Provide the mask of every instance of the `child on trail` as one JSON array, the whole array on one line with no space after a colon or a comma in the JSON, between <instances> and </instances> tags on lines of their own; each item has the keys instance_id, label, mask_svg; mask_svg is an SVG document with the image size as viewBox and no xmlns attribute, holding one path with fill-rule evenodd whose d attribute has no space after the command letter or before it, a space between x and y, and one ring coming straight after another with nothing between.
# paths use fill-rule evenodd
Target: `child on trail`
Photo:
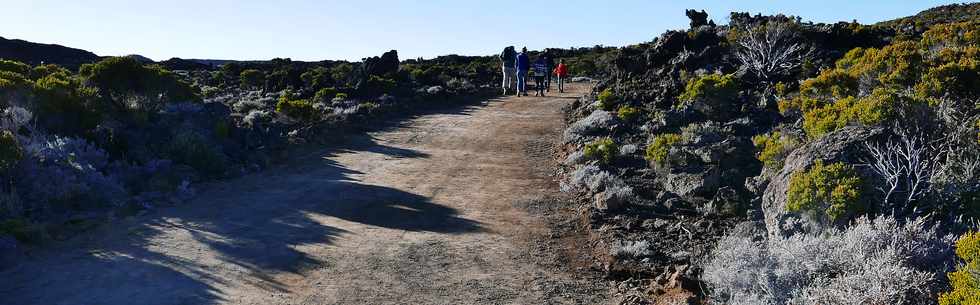
<instances>
[{"instance_id":1,"label":"child on trail","mask_svg":"<svg viewBox=\"0 0 980 305\"><path fill-rule=\"evenodd\" d=\"M547 62L546 56L541 56L534 62L534 76L536 87L535 86L536 92L535 96L545 96L545 78L550 72L547 68L546 60Z\"/></svg>"},{"instance_id":2,"label":"child on trail","mask_svg":"<svg viewBox=\"0 0 980 305\"><path fill-rule=\"evenodd\" d=\"M557 77L559 93L564 93L564 81L568 74L567 66L563 62L563 60L559 60L558 66L554 69L554 73Z\"/></svg>"},{"instance_id":3,"label":"child on trail","mask_svg":"<svg viewBox=\"0 0 980 305\"><path fill-rule=\"evenodd\" d=\"M515 60L517 55L515 50L513 46L507 46L499 56L502 64L503 81L502 84L503 94L505 95L513 89L516 75L515 64Z\"/></svg>"},{"instance_id":4,"label":"child on trail","mask_svg":"<svg viewBox=\"0 0 980 305\"><path fill-rule=\"evenodd\" d=\"M517 94L518 96L522 95L527 96L526 81L527 74L530 67L530 62L529 58L527 54L527 48L523 46L521 53L516 56L515 63L515 68L517 71Z\"/></svg>"}]
</instances>

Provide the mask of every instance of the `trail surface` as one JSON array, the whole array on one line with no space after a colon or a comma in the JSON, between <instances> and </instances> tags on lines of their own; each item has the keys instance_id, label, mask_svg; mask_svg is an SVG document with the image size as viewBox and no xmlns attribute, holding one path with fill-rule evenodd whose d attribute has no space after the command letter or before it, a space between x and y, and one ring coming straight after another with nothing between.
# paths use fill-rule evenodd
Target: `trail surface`
<instances>
[{"instance_id":1,"label":"trail surface","mask_svg":"<svg viewBox=\"0 0 980 305\"><path fill-rule=\"evenodd\" d=\"M576 92L547 98L509 97L420 116L384 130L365 134L258 174L204 186L193 201L132 219L119 221L93 232L36 252L11 269L0 272L0 304L509 304L593 304L603 302L601 285L563 270L545 254L550 246L537 244L539 237L550 234L546 224L516 203L541 197L557 189L551 175L551 147L560 133L563 106L585 89L579 86Z\"/></svg>"}]
</instances>

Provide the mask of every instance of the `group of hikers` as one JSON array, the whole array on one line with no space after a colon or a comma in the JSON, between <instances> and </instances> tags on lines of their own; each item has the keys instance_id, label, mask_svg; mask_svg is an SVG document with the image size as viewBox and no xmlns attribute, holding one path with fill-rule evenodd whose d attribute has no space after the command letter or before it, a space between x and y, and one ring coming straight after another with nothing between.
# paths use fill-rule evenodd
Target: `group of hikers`
<instances>
[{"instance_id":1,"label":"group of hikers","mask_svg":"<svg viewBox=\"0 0 980 305\"><path fill-rule=\"evenodd\" d=\"M529 73L533 76L535 83L535 96L545 96L545 92L550 92L551 83L553 74L557 78L557 82L559 93L564 93L564 82L568 75L568 70L563 60L559 60L557 66L553 57L547 49L535 59L532 64L526 47L522 48L521 52L517 53L512 45L505 48L500 55L500 59L502 64L503 78L502 88L505 95L513 92L518 96L528 96L527 89L527 77Z\"/></svg>"}]
</instances>

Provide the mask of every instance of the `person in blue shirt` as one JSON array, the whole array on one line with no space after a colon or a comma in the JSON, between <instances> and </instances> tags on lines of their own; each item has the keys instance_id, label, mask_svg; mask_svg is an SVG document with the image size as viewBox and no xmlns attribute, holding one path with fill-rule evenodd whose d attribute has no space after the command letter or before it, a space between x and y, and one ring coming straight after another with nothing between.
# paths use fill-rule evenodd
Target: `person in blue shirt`
<instances>
[{"instance_id":1,"label":"person in blue shirt","mask_svg":"<svg viewBox=\"0 0 980 305\"><path fill-rule=\"evenodd\" d=\"M527 48L523 46L521 53L518 54L515 60L515 67L517 71L517 95L519 96L523 94L523 96L527 96L526 82L526 78L528 74L530 67L530 62L529 58L527 54Z\"/></svg>"},{"instance_id":2,"label":"person in blue shirt","mask_svg":"<svg viewBox=\"0 0 980 305\"><path fill-rule=\"evenodd\" d=\"M538 57L533 65L533 74L535 82L535 88L536 92L535 96L545 96L546 85L545 82L546 77L549 73L547 66L547 59L546 55L542 55Z\"/></svg>"}]
</instances>

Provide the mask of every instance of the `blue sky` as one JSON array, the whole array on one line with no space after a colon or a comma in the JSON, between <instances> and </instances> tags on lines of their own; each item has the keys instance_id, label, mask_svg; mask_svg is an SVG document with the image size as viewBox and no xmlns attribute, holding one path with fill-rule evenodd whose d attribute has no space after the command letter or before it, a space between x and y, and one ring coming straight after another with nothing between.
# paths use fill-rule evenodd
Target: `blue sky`
<instances>
[{"instance_id":1,"label":"blue sky","mask_svg":"<svg viewBox=\"0 0 980 305\"><path fill-rule=\"evenodd\" d=\"M927 8L961 1L827 0L785 1L744 0L738 1L600 1L555 0L547 1L458 1L446 0L386 1L367 0L279 1L222 0L124 1L98 1L0 0L0 36L81 48L103 55L140 54L159 61L169 58L266 59L285 56L296 60L346 59L355 60L396 48L401 58L428 57L447 54L483 55L494 54L505 45L527 46L531 49L596 45L621 46L650 40L666 30L685 28L688 22L683 10L689 8L705 9L717 23L726 23L728 12L783 13L818 22L848 21L855 19L865 24L910 15Z\"/></svg>"}]
</instances>

